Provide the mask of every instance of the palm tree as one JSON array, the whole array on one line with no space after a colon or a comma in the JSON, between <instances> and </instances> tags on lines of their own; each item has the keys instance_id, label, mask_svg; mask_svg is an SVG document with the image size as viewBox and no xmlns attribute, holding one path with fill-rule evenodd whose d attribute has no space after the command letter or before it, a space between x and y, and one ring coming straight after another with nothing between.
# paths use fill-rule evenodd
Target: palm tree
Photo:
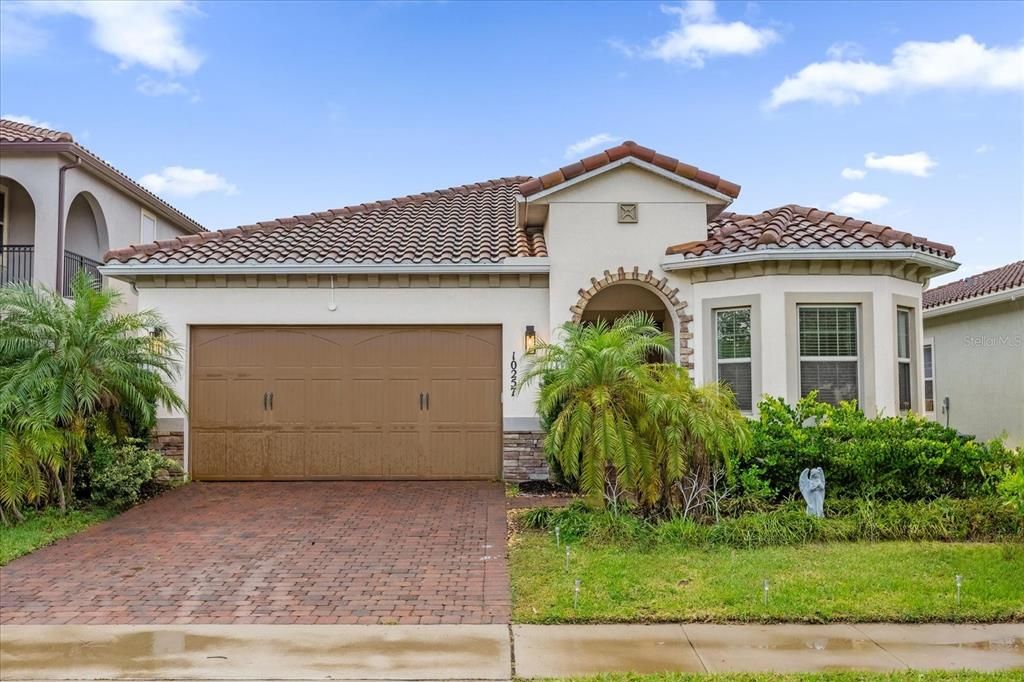
<instances>
[{"instance_id":1,"label":"palm tree","mask_svg":"<svg viewBox=\"0 0 1024 682\"><path fill-rule=\"evenodd\" d=\"M585 493L598 497L619 484L628 491L649 487L656 468L650 445L638 431L636 417L653 385L645 365L650 356L669 357L671 338L656 327L651 317L645 313L631 313L610 324L602 320L584 325L569 323L561 326L561 342L540 344L537 354L524 376L523 383L541 382L537 404L539 414L548 426L545 442L545 450L569 480L578 482Z\"/></svg>"},{"instance_id":2,"label":"palm tree","mask_svg":"<svg viewBox=\"0 0 1024 682\"><path fill-rule=\"evenodd\" d=\"M650 377L657 387L646 395L646 409L641 412L639 429L650 444L659 466L656 484L657 512L669 513L677 501L677 486L690 473L693 483L706 484L712 468L730 469L731 456L750 447L751 437L748 421L737 408L733 392L723 383L714 383L696 387L685 367L666 364L648 366Z\"/></svg>"},{"instance_id":3,"label":"palm tree","mask_svg":"<svg viewBox=\"0 0 1024 682\"><path fill-rule=\"evenodd\" d=\"M63 441L64 498L71 496L75 465L85 452L87 431L92 420L100 416L116 429L124 429L128 423L147 429L155 423L156 404L183 409L183 402L171 385L180 372L181 345L149 335L151 330L164 328L163 320L154 311L120 314L115 311L121 295L112 289L95 290L88 276L80 272L72 284L72 301L65 301L59 293L26 285L10 285L0 289L0 415L30 414L60 430Z\"/></svg>"},{"instance_id":4,"label":"palm tree","mask_svg":"<svg viewBox=\"0 0 1024 682\"><path fill-rule=\"evenodd\" d=\"M0 523L7 525L6 509L19 521L24 519L19 509L23 503L36 503L46 498L52 482L59 495L63 498L63 488L60 483L60 473L63 463L64 440L60 431L53 424L26 414L7 414L0 417Z\"/></svg>"}]
</instances>

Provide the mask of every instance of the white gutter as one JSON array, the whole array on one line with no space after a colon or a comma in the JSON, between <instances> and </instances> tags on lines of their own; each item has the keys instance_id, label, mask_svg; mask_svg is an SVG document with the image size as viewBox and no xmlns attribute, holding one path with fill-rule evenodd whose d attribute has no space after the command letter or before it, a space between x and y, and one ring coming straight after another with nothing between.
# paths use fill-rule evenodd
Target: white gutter
<instances>
[{"instance_id":1,"label":"white gutter","mask_svg":"<svg viewBox=\"0 0 1024 682\"><path fill-rule=\"evenodd\" d=\"M957 269L960 264L950 259L913 249L887 247L854 249L850 248L803 249L795 248L769 248L763 247L758 249L696 257L686 257L682 255L667 256L662 262L661 266L664 271L692 270L717 266L769 261L848 260L880 260L909 261L928 266L939 272L951 272Z\"/></svg>"},{"instance_id":2,"label":"white gutter","mask_svg":"<svg viewBox=\"0 0 1024 682\"><path fill-rule=\"evenodd\" d=\"M213 263L199 264L177 263L109 263L99 268L103 275L123 279L144 275L171 276L187 275L334 274L545 274L550 271L549 259L544 257L509 258L499 263L293 263Z\"/></svg>"},{"instance_id":3,"label":"white gutter","mask_svg":"<svg viewBox=\"0 0 1024 682\"><path fill-rule=\"evenodd\" d=\"M1015 301L1024 297L1024 286L1017 287L990 293L923 309L923 318L927 319L1008 301Z\"/></svg>"}]
</instances>

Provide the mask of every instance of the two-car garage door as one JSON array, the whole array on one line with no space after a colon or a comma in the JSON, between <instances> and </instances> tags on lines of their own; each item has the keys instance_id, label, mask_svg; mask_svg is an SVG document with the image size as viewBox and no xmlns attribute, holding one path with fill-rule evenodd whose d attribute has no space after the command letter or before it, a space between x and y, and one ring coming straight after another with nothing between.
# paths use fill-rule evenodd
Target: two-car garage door
<instances>
[{"instance_id":1,"label":"two-car garage door","mask_svg":"<svg viewBox=\"0 0 1024 682\"><path fill-rule=\"evenodd\" d=\"M415 479L497 478L500 474L501 404L501 333L498 327L195 327L191 335L189 471L198 480Z\"/></svg>"}]
</instances>

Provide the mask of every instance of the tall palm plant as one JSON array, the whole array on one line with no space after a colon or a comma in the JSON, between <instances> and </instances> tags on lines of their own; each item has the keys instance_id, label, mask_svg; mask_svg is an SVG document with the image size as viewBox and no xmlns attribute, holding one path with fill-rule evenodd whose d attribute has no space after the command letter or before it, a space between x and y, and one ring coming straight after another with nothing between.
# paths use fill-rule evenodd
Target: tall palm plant
<instances>
[{"instance_id":1,"label":"tall palm plant","mask_svg":"<svg viewBox=\"0 0 1024 682\"><path fill-rule=\"evenodd\" d=\"M74 467L84 454L89 421L101 415L112 426L129 422L146 428L154 425L156 404L183 409L183 402L172 386L180 371L181 346L173 341L153 338L148 332L164 326L159 315L151 311L117 314L120 294L111 288L96 290L86 274L80 272L72 284L72 301L67 301L58 293L21 284L0 288L0 415L28 414L59 429L63 439L64 498L71 495Z\"/></svg>"},{"instance_id":2,"label":"tall palm plant","mask_svg":"<svg viewBox=\"0 0 1024 682\"><path fill-rule=\"evenodd\" d=\"M524 375L524 384L540 381L538 411L548 425L545 441L545 450L570 480L578 481L583 491L594 496L602 495L610 484L618 484L628 490L649 488L657 468L651 448L638 429L637 416L652 385L646 366L649 357L669 357L671 338L656 327L651 317L645 313L631 313L610 324L602 320L583 325L569 323L560 327L560 342L540 344L537 355Z\"/></svg>"}]
</instances>

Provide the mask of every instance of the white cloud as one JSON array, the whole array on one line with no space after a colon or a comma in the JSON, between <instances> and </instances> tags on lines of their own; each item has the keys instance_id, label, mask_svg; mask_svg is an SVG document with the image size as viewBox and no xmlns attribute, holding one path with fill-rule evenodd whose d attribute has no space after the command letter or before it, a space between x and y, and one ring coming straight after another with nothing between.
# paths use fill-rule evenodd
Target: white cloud
<instances>
[{"instance_id":1,"label":"white cloud","mask_svg":"<svg viewBox=\"0 0 1024 682\"><path fill-rule=\"evenodd\" d=\"M980 145L975 149L975 153L980 154L984 154L990 152L995 148L992 145L985 143Z\"/></svg>"},{"instance_id":2,"label":"white cloud","mask_svg":"<svg viewBox=\"0 0 1024 682\"><path fill-rule=\"evenodd\" d=\"M841 178L849 180L861 180L868 174L863 169L844 168L841 172Z\"/></svg>"},{"instance_id":3,"label":"white cloud","mask_svg":"<svg viewBox=\"0 0 1024 682\"><path fill-rule=\"evenodd\" d=\"M54 127L49 122L38 120L26 115L20 115L7 113L0 116L0 118L28 125L51 129Z\"/></svg>"},{"instance_id":4,"label":"white cloud","mask_svg":"<svg viewBox=\"0 0 1024 682\"><path fill-rule=\"evenodd\" d=\"M853 192L844 196L832 205L833 210L843 214L856 215L879 209L889 203L889 198L878 194L857 192Z\"/></svg>"},{"instance_id":5,"label":"white cloud","mask_svg":"<svg viewBox=\"0 0 1024 682\"><path fill-rule=\"evenodd\" d=\"M187 95L191 93L182 83L172 80L157 80L147 76L143 76L138 79L136 87L137 91L145 95L155 97L173 95Z\"/></svg>"},{"instance_id":6,"label":"white cloud","mask_svg":"<svg viewBox=\"0 0 1024 682\"><path fill-rule=\"evenodd\" d=\"M200 168L187 168L179 166L167 166L159 173L148 174L139 179L140 184L155 193L161 195L175 197L191 197L205 193L212 193L233 194L237 193L237 187L226 181L223 177Z\"/></svg>"},{"instance_id":7,"label":"white cloud","mask_svg":"<svg viewBox=\"0 0 1024 682\"><path fill-rule=\"evenodd\" d=\"M695 68L703 67L706 58L727 55L749 55L760 51L779 39L778 34L771 28L757 28L740 21L725 23L717 17L714 3L709 0L691 0L680 5L662 5L661 10L666 14L678 16L678 27L652 40L647 47L635 48L618 41L612 41L611 45L628 56L640 56L670 63L682 63Z\"/></svg>"},{"instance_id":8,"label":"white cloud","mask_svg":"<svg viewBox=\"0 0 1024 682\"><path fill-rule=\"evenodd\" d=\"M874 153L865 154L865 166L868 168L885 170L895 173L913 175L919 177L929 177L931 170L939 164L925 152L917 152L909 154L879 156Z\"/></svg>"},{"instance_id":9,"label":"white cloud","mask_svg":"<svg viewBox=\"0 0 1024 682\"><path fill-rule=\"evenodd\" d=\"M942 42L906 42L895 48L891 62L887 64L836 59L810 64L786 79L772 90L768 108L775 108L797 101L816 101L839 105L859 102L862 96L885 93L934 89L1013 90L1024 89L1024 46L1012 48L990 47L977 42L971 35L963 35L953 40Z\"/></svg>"},{"instance_id":10,"label":"white cloud","mask_svg":"<svg viewBox=\"0 0 1024 682\"><path fill-rule=\"evenodd\" d=\"M94 0L90 2L63 1L40 3L24 3L20 6L35 14L68 14L87 19L92 25L91 38L96 47L118 58L125 69L136 64L164 72L189 74L195 72L202 62L202 57L196 48L187 44L183 35L183 25L186 18L198 12L192 3L181 0L142 1L132 0Z\"/></svg>"},{"instance_id":11,"label":"white cloud","mask_svg":"<svg viewBox=\"0 0 1024 682\"><path fill-rule=\"evenodd\" d=\"M851 41L833 43L826 51L827 56L833 60L858 59L862 57L864 51L862 46L858 43Z\"/></svg>"},{"instance_id":12,"label":"white cloud","mask_svg":"<svg viewBox=\"0 0 1024 682\"><path fill-rule=\"evenodd\" d=\"M12 2L1 2L0 7L0 55L29 55L39 53L45 48L49 38L48 34L33 23L28 16L29 8L23 5Z\"/></svg>"},{"instance_id":13,"label":"white cloud","mask_svg":"<svg viewBox=\"0 0 1024 682\"><path fill-rule=\"evenodd\" d=\"M564 156L568 159L572 159L577 158L584 153L594 149L602 145L618 142L621 138L605 133L600 133L576 142L570 145L566 148Z\"/></svg>"}]
</instances>

